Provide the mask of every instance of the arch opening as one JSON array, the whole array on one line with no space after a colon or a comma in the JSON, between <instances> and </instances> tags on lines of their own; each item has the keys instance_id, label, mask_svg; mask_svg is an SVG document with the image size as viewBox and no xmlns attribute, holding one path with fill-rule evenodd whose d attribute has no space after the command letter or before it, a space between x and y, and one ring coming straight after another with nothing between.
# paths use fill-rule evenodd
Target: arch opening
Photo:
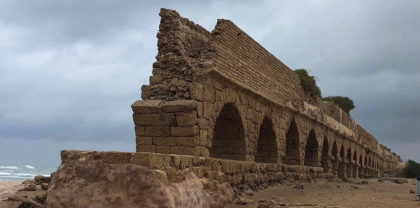
<instances>
[{"instance_id":1,"label":"arch opening","mask_svg":"<svg viewBox=\"0 0 420 208\"><path fill-rule=\"evenodd\" d=\"M359 173L359 177L363 177L363 159L361 154L359 157L359 168L358 168L359 170L358 175Z\"/></svg>"},{"instance_id":2,"label":"arch opening","mask_svg":"<svg viewBox=\"0 0 420 208\"><path fill-rule=\"evenodd\" d=\"M344 153L344 145L342 145L340 151L340 159L341 159L338 166L338 172L339 176L344 177L345 177L346 171L346 169L344 161L345 160Z\"/></svg>"},{"instance_id":3,"label":"arch opening","mask_svg":"<svg viewBox=\"0 0 420 208\"><path fill-rule=\"evenodd\" d=\"M357 155L357 151L354 151L353 158L352 176L353 177L355 178L358 177L358 165L357 167L358 162Z\"/></svg>"},{"instance_id":4,"label":"arch opening","mask_svg":"<svg viewBox=\"0 0 420 208\"><path fill-rule=\"evenodd\" d=\"M329 171L329 159L328 154L329 150L328 141L326 137L324 137L322 152L322 165L324 173L328 173Z\"/></svg>"},{"instance_id":5,"label":"arch opening","mask_svg":"<svg viewBox=\"0 0 420 208\"><path fill-rule=\"evenodd\" d=\"M286 164L297 165L301 164L300 163L300 157L299 138L299 134L297 126L295 120L293 120L290 125L288 130L286 134L286 143L285 160L284 160Z\"/></svg>"},{"instance_id":6,"label":"arch opening","mask_svg":"<svg viewBox=\"0 0 420 208\"><path fill-rule=\"evenodd\" d=\"M349 148L346 155L347 157L347 161L350 162L351 162L352 154L351 153L351 149Z\"/></svg>"},{"instance_id":7,"label":"arch opening","mask_svg":"<svg viewBox=\"0 0 420 208\"><path fill-rule=\"evenodd\" d=\"M274 132L272 121L267 117L265 117L260 127L257 148L255 158L256 163L257 162L270 163L277 163L278 159L278 155L276 137L275 130Z\"/></svg>"},{"instance_id":8,"label":"arch opening","mask_svg":"<svg viewBox=\"0 0 420 208\"><path fill-rule=\"evenodd\" d=\"M339 159L337 158L338 154L337 156L338 153L338 150L336 142L334 142L332 150L332 154L335 160Z\"/></svg>"},{"instance_id":9,"label":"arch opening","mask_svg":"<svg viewBox=\"0 0 420 208\"><path fill-rule=\"evenodd\" d=\"M351 161L352 157L351 148L348 148L346 155L347 162L346 167L346 176L348 177L352 177L352 171L353 173L352 167L353 169L352 164L352 159Z\"/></svg>"},{"instance_id":10,"label":"arch opening","mask_svg":"<svg viewBox=\"0 0 420 208\"><path fill-rule=\"evenodd\" d=\"M308 137L305 148L305 156L304 165L307 166L315 166L315 167L319 166L318 161L318 144L314 130L311 130L308 136Z\"/></svg>"},{"instance_id":11,"label":"arch opening","mask_svg":"<svg viewBox=\"0 0 420 208\"><path fill-rule=\"evenodd\" d=\"M229 103L224 105L216 121L214 129L212 146L210 152L211 157L226 159L239 160L246 160L246 149L244 129L242 123L241 117L239 112L237 109L232 103Z\"/></svg>"},{"instance_id":12,"label":"arch opening","mask_svg":"<svg viewBox=\"0 0 420 208\"><path fill-rule=\"evenodd\" d=\"M338 152L337 143L334 141L332 149L333 163L332 167L333 171L334 176L335 175L338 175Z\"/></svg>"}]
</instances>

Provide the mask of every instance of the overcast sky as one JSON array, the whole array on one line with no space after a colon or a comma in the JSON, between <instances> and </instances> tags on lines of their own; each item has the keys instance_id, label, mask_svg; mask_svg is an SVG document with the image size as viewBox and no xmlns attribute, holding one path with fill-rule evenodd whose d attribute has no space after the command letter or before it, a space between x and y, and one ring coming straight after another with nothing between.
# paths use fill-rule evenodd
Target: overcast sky
<instances>
[{"instance_id":1,"label":"overcast sky","mask_svg":"<svg viewBox=\"0 0 420 208\"><path fill-rule=\"evenodd\" d=\"M384 144L406 159L420 160L420 1L260 1L163 1L156 3L134 1L66 1L0 0L0 165L30 165L57 166L60 160L59 151L65 149L135 151L135 139L130 105L140 98L140 86L147 83L157 51L156 35L160 18L158 14L161 7L175 9L182 15L212 31L218 18L230 19L237 25L292 69L305 67L317 77L323 96L344 95L354 100L356 108L351 114L357 122Z\"/></svg>"}]
</instances>

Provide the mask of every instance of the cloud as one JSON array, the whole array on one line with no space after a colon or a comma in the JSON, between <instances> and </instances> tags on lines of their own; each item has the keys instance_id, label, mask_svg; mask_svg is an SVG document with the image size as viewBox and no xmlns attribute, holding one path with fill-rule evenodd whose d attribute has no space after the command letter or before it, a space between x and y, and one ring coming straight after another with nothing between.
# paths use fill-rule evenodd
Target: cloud
<instances>
[{"instance_id":1,"label":"cloud","mask_svg":"<svg viewBox=\"0 0 420 208\"><path fill-rule=\"evenodd\" d=\"M134 151L134 135L130 104L140 98L140 88L142 84L147 84L157 52L156 35L160 19L158 15L160 7L175 9L182 15L212 31L218 18L230 19L291 68L308 68L317 78L324 95L347 95L355 101L356 108L352 113L353 117L382 143L394 149L406 159L411 158L420 161L420 154L411 149L403 150L409 145L420 141L420 117L418 109L420 105L420 57L420 24L420 1L401 1L384 4L380 1L354 1L345 3L333 1L312 2L278 1L117 1L113 0L101 1L19 1L7 0L0 2L0 80L0 121L1 163L22 161L28 157L46 161L45 157L57 157L58 150L66 148L108 150ZM35 152L21 147L26 144L36 149L51 149L37 156ZM12 160L13 155L20 155L18 160Z\"/></svg>"}]
</instances>

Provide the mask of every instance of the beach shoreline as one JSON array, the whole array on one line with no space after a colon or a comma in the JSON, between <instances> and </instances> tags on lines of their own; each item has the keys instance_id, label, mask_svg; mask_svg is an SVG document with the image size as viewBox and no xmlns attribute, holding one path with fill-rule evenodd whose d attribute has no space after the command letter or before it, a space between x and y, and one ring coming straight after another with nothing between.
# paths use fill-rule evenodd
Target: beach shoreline
<instances>
[{"instance_id":1,"label":"beach shoreline","mask_svg":"<svg viewBox=\"0 0 420 208\"><path fill-rule=\"evenodd\" d=\"M18 190L23 188L24 186L22 183L22 181L14 180L0 180L0 201L2 201L6 199L10 196L17 192Z\"/></svg>"}]
</instances>

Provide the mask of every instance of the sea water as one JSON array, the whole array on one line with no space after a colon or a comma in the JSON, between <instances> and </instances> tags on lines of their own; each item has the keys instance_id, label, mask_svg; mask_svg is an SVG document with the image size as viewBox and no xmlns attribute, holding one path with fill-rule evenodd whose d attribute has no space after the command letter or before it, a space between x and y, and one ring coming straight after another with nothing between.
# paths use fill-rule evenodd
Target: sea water
<instances>
[{"instance_id":1,"label":"sea water","mask_svg":"<svg viewBox=\"0 0 420 208\"><path fill-rule=\"evenodd\" d=\"M16 166L12 166L0 165L0 180L17 180L21 181L29 179L33 179L36 175L39 175L50 176L51 172L55 171L56 168L48 167L41 167L28 165Z\"/></svg>"}]
</instances>

